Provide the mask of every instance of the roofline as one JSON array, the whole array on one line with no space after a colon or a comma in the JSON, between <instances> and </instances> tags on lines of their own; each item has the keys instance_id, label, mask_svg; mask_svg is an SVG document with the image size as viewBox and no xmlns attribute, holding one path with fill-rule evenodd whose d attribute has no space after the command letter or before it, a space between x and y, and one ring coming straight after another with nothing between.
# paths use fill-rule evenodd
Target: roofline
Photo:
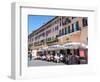
<instances>
[{"instance_id":1,"label":"roofline","mask_svg":"<svg viewBox=\"0 0 100 82\"><path fill-rule=\"evenodd\" d=\"M39 28L31 32L28 36L30 36L34 33L42 28L54 20L59 16L57 16L55 17L49 21L45 24L43 25Z\"/></svg>"}]
</instances>

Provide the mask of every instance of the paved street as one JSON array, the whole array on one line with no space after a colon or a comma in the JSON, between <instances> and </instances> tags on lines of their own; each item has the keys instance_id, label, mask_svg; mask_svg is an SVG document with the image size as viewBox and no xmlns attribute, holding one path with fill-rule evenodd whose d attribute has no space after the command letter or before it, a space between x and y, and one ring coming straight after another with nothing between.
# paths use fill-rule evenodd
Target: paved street
<instances>
[{"instance_id":1,"label":"paved street","mask_svg":"<svg viewBox=\"0 0 100 82\"><path fill-rule=\"evenodd\" d=\"M40 60L36 60L32 59L31 62L29 59L28 62L28 66L44 66L57 65L65 65L62 63L58 63L45 61Z\"/></svg>"}]
</instances>

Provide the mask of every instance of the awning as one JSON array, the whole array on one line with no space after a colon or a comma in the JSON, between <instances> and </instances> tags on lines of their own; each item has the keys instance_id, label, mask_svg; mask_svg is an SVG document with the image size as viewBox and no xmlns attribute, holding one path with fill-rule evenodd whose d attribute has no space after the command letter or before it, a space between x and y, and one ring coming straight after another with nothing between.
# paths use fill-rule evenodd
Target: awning
<instances>
[{"instance_id":1,"label":"awning","mask_svg":"<svg viewBox=\"0 0 100 82\"><path fill-rule=\"evenodd\" d=\"M39 52L46 51L61 50L62 49L72 49L85 48L87 49L88 47L86 44L77 42L70 42L72 43L67 43L63 45L54 45L41 48L38 50Z\"/></svg>"},{"instance_id":2,"label":"awning","mask_svg":"<svg viewBox=\"0 0 100 82\"><path fill-rule=\"evenodd\" d=\"M75 48L73 49L82 48L87 48L87 45L83 43L75 42L70 42L72 43L67 43L62 46L66 47L66 49L72 49Z\"/></svg>"},{"instance_id":3,"label":"awning","mask_svg":"<svg viewBox=\"0 0 100 82\"><path fill-rule=\"evenodd\" d=\"M48 50L56 50L65 49L65 47L61 45L51 45L53 46L48 46Z\"/></svg>"},{"instance_id":4,"label":"awning","mask_svg":"<svg viewBox=\"0 0 100 82\"><path fill-rule=\"evenodd\" d=\"M43 48L39 48L38 52L40 52L48 50L48 47L41 47Z\"/></svg>"}]
</instances>

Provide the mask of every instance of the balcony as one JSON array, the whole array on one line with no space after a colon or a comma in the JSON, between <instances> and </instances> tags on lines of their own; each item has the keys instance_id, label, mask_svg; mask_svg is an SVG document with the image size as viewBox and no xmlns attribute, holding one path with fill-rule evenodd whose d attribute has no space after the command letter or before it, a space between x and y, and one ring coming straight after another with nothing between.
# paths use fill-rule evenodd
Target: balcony
<instances>
[{"instance_id":1,"label":"balcony","mask_svg":"<svg viewBox=\"0 0 100 82\"><path fill-rule=\"evenodd\" d=\"M64 35L68 35L79 31L81 30L81 27L77 27L76 29L70 30L68 32L62 33L56 36L56 37L60 37Z\"/></svg>"},{"instance_id":2,"label":"balcony","mask_svg":"<svg viewBox=\"0 0 100 82\"><path fill-rule=\"evenodd\" d=\"M66 18L64 22L61 23L64 25L71 23L71 20L68 18Z\"/></svg>"},{"instance_id":3,"label":"balcony","mask_svg":"<svg viewBox=\"0 0 100 82\"><path fill-rule=\"evenodd\" d=\"M72 23L70 22L72 21L68 18L66 18L66 24Z\"/></svg>"},{"instance_id":4,"label":"balcony","mask_svg":"<svg viewBox=\"0 0 100 82\"><path fill-rule=\"evenodd\" d=\"M29 46L27 47L32 47L33 45L33 43L31 43L27 45Z\"/></svg>"},{"instance_id":5,"label":"balcony","mask_svg":"<svg viewBox=\"0 0 100 82\"><path fill-rule=\"evenodd\" d=\"M38 42L34 42L34 46L39 46L44 45L44 40L42 40Z\"/></svg>"},{"instance_id":6,"label":"balcony","mask_svg":"<svg viewBox=\"0 0 100 82\"><path fill-rule=\"evenodd\" d=\"M47 40L46 43L48 44L49 43L53 43L58 42L58 38L53 38L55 39Z\"/></svg>"}]
</instances>

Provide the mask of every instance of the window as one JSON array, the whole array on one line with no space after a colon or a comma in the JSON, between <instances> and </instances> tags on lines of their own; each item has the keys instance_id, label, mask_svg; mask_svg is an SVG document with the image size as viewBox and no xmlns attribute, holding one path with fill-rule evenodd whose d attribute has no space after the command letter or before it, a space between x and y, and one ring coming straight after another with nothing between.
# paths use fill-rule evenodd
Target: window
<instances>
[{"instance_id":1,"label":"window","mask_svg":"<svg viewBox=\"0 0 100 82\"><path fill-rule=\"evenodd\" d=\"M60 17L60 27L62 25L62 21Z\"/></svg>"},{"instance_id":2,"label":"window","mask_svg":"<svg viewBox=\"0 0 100 82\"><path fill-rule=\"evenodd\" d=\"M88 26L88 23L87 18L84 18L82 19L83 27Z\"/></svg>"},{"instance_id":3,"label":"window","mask_svg":"<svg viewBox=\"0 0 100 82\"><path fill-rule=\"evenodd\" d=\"M64 16L62 19L62 24L65 25L66 25L66 18Z\"/></svg>"},{"instance_id":4,"label":"window","mask_svg":"<svg viewBox=\"0 0 100 82\"><path fill-rule=\"evenodd\" d=\"M38 38L38 36L36 36L35 39L36 41Z\"/></svg>"},{"instance_id":5,"label":"window","mask_svg":"<svg viewBox=\"0 0 100 82\"><path fill-rule=\"evenodd\" d=\"M69 24L71 21L69 18L66 18L66 24Z\"/></svg>"},{"instance_id":6,"label":"window","mask_svg":"<svg viewBox=\"0 0 100 82\"><path fill-rule=\"evenodd\" d=\"M62 25L60 21L60 27Z\"/></svg>"},{"instance_id":7,"label":"window","mask_svg":"<svg viewBox=\"0 0 100 82\"><path fill-rule=\"evenodd\" d=\"M51 38L47 38L47 41L51 41Z\"/></svg>"},{"instance_id":8,"label":"window","mask_svg":"<svg viewBox=\"0 0 100 82\"><path fill-rule=\"evenodd\" d=\"M65 29L65 34L67 34L67 26Z\"/></svg>"},{"instance_id":9,"label":"window","mask_svg":"<svg viewBox=\"0 0 100 82\"><path fill-rule=\"evenodd\" d=\"M64 33L64 29L62 29L62 35L66 34Z\"/></svg>"},{"instance_id":10,"label":"window","mask_svg":"<svg viewBox=\"0 0 100 82\"><path fill-rule=\"evenodd\" d=\"M59 34L61 37L62 32L60 29Z\"/></svg>"},{"instance_id":11,"label":"window","mask_svg":"<svg viewBox=\"0 0 100 82\"><path fill-rule=\"evenodd\" d=\"M76 18L77 17L72 17L72 19Z\"/></svg>"},{"instance_id":12,"label":"window","mask_svg":"<svg viewBox=\"0 0 100 82\"><path fill-rule=\"evenodd\" d=\"M74 24L72 24L72 32L74 32Z\"/></svg>"},{"instance_id":13,"label":"window","mask_svg":"<svg viewBox=\"0 0 100 82\"><path fill-rule=\"evenodd\" d=\"M72 32L74 32L79 30L79 25L78 21L72 24Z\"/></svg>"},{"instance_id":14,"label":"window","mask_svg":"<svg viewBox=\"0 0 100 82\"><path fill-rule=\"evenodd\" d=\"M76 31L79 30L79 22L77 20L76 25Z\"/></svg>"},{"instance_id":15,"label":"window","mask_svg":"<svg viewBox=\"0 0 100 82\"><path fill-rule=\"evenodd\" d=\"M51 33L51 30L50 28L47 32L46 30L46 34L48 37L49 33Z\"/></svg>"},{"instance_id":16,"label":"window","mask_svg":"<svg viewBox=\"0 0 100 82\"><path fill-rule=\"evenodd\" d=\"M31 38L29 40L31 43Z\"/></svg>"},{"instance_id":17,"label":"window","mask_svg":"<svg viewBox=\"0 0 100 82\"><path fill-rule=\"evenodd\" d=\"M32 38L32 41L34 41L34 38Z\"/></svg>"},{"instance_id":18,"label":"window","mask_svg":"<svg viewBox=\"0 0 100 82\"><path fill-rule=\"evenodd\" d=\"M55 30L53 27L52 29L53 33Z\"/></svg>"},{"instance_id":19,"label":"window","mask_svg":"<svg viewBox=\"0 0 100 82\"><path fill-rule=\"evenodd\" d=\"M58 26L56 26L55 29L55 31L58 30Z\"/></svg>"},{"instance_id":20,"label":"window","mask_svg":"<svg viewBox=\"0 0 100 82\"><path fill-rule=\"evenodd\" d=\"M68 33L70 33L70 26L68 26Z\"/></svg>"},{"instance_id":21,"label":"window","mask_svg":"<svg viewBox=\"0 0 100 82\"><path fill-rule=\"evenodd\" d=\"M42 34L43 38L45 36L45 32L43 32Z\"/></svg>"}]
</instances>

